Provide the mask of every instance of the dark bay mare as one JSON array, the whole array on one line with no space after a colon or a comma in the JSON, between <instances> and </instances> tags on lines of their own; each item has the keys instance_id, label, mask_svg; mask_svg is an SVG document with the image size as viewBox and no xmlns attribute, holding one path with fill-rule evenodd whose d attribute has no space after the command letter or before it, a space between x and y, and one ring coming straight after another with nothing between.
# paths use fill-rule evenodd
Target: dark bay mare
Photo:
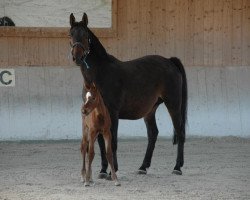
<instances>
[{"instance_id":1,"label":"dark bay mare","mask_svg":"<svg viewBox=\"0 0 250 200\"><path fill-rule=\"evenodd\" d=\"M184 163L184 156L185 128L187 113L187 83L185 71L183 66L179 59L174 57L169 59L157 55L147 56L129 61L123 62L108 54L98 39L88 27L88 18L84 12L81 22L76 22L73 14L70 15L70 33L72 49L71 51L73 60L81 69L85 84L96 83L99 89L105 104L109 111L111 120L112 146L114 165L116 171L118 170L117 155L117 137L118 123L119 119L126 119L135 120L143 117L147 128L148 144L145 156L143 162L137 173L146 174L150 165L153 152L157 138L158 133L158 129L156 124L155 113L160 104L164 103L170 114L174 129L173 144L178 144L176 164L173 173L176 174L182 174L181 168ZM101 150L102 166L99 177L105 178L101 175L107 175L107 171L108 163L105 156L105 145L103 137L100 133L98 137L98 142ZM85 96L85 92L83 89L83 96Z\"/></svg>"}]
</instances>

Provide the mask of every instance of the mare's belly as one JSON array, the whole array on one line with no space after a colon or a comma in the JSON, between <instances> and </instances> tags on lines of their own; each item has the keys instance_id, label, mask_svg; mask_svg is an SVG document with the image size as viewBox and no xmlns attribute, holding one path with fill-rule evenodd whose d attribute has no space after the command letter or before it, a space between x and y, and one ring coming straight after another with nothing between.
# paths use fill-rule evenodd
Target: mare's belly
<instances>
[{"instance_id":1,"label":"mare's belly","mask_svg":"<svg viewBox=\"0 0 250 200\"><path fill-rule=\"evenodd\" d=\"M141 98L136 100L126 101L126 103L122 105L122 106L119 113L119 118L122 119L127 119L134 120L142 118L148 114L149 113L150 113L154 106L157 102L158 98L156 95L155 97L147 98Z\"/></svg>"}]
</instances>

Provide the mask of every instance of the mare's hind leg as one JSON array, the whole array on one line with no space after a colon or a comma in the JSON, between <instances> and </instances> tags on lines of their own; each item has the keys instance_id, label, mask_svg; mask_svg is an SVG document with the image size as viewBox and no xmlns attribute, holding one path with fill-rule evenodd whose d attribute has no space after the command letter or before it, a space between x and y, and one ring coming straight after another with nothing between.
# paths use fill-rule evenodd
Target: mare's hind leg
<instances>
[{"instance_id":1,"label":"mare's hind leg","mask_svg":"<svg viewBox=\"0 0 250 200\"><path fill-rule=\"evenodd\" d=\"M173 174L182 175L181 167L183 167L184 163L184 152L185 130L183 130L183 128L185 129L185 127L182 128L182 118L180 106L176 104L172 104L172 106L169 102L165 102L165 104L167 107L171 117L173 123L174 129L174 133L173 144L178 144L177 151L177 155L176 164L173 171Z\"/></svg>"},{"instance_id":2,"label":"mare's hind leg","mask_svg":"<svg viewBox=\"0 0 250 200\"><path fill-rule=\"evenodd\" d=\"M155 105L151 112L145 117L144 118L145 123L147 128L148 142L148 144L145 156L142 164L138 171L139 174L146 174L147 172L147 170L146 169L150 167L153 153L158 134L158 130L156 122L155 115L156 110L158 107L158 105Z\"/></svg>"}]
</instances>

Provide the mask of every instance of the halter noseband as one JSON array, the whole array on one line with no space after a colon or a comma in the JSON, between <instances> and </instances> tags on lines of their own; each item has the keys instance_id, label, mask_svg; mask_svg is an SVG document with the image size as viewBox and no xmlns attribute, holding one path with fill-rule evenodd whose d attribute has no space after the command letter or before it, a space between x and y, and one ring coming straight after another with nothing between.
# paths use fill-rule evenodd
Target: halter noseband
<instances>
[{"instance_id":1,"label":"halter noseband","mask_svg":"<svg viewBox=\"0 0 250 200\"><path fill-rule=\"evenodd\" d=\"M82 62L84 62L84 63L86 66L88 70L90 68L87 62L86 63L86 59L89 53L90 53L90 48L89 50L85 50L85 49L82 43L80 42L76 42L72 44L70 42L71 47L71 51L73 55L73 51L72 51L74 47L78 46L79 47L83 50L83 54L84 54ZM88 42L89 45L90 43L90 39L88 39L89 44Z\"/></svg>"}]
</instances>

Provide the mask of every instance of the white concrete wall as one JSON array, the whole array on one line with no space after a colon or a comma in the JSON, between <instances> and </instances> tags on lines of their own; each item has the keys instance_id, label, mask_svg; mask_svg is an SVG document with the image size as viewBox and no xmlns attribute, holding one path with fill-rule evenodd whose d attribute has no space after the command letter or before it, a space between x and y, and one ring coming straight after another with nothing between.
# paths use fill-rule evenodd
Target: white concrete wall
<instances>
[{"instance_id":1,"label":"white concrete wall","mask_svg":"<svg viewBox=\"0 0 250 200\"><path fill-rule=\"evenodd\" d=\"M82 78L79 68L41 67L19 67L15 69L16 83L15 87L0 87L0 140L39 139L79 139L81 136L81 121L80 112L81 100ZM188 128L187 135L214 136L225 136L229 135L240 136L250 136L250 67L225 67L221 68L191 67L186 67L188 83L189 95ZM119 126L119 136L146 136L146 129L143 120L129 121L125 120L121 120ZM169 116L165 107L162 105L158 108L157 115L157 122L161 136L172 136L172 125Z\"/></svg>"}]
</instances>

